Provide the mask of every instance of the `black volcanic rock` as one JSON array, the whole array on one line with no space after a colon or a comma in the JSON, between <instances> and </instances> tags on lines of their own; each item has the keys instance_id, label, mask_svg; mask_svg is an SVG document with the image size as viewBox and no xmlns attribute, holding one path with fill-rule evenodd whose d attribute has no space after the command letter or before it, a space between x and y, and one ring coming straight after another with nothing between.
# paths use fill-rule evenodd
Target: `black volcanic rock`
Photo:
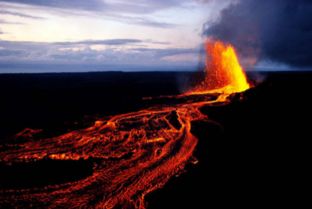
<instances>
[{"instance_id":1,"label":"black volcanic rock","mask_svg":"<svg viewBox=\"0 0 312 209\"><path fill-rule=\"evenodd\" d=\"M54 185L59 184L76 181L85 178L93 173L93 162L90 160L81 160L77 161L71 160L53 160L45 159L40 161L32 162L18 163L8 164L0 163L0 189L22 189L42 187L50 185Z\"/></svg>"},{"instance_id":2,"label":"black volcanic rock","mask_svg":"<svg viewBox=\"0 0 312 209\"><path fill-rule=\"evenodd\" d=\"M233 95L229 104L204 107L200 110L208 116L209 121L193 121L192 126L192 133L200 139L195 154L199 162L195 165L188 165L185 173L173 179L161 189L147 196L148 208L193 208L236 207L277 206L300 207L307 195L307 182L311 175L310 168L310 125L311 116L310 87L312 79L312 73L268 73L264 82L242 94ZM143 101L142 97L156 97L162 95L171 95L180 93L178 78L186 73L96 73L86 74L24 75L0 75L0 89L7 89L1 94L0 113L0 141L8 143L7 136L17 133L25 128L40 129L44 130L41 136L51 136L88 126L94 123L96 118L136 110L150 105L152 101ZM43 161L28 165L0 165L0 185L5 188L43 186L55 183L74 181L92 173L93 162L85 161L75 162L52 162ZM48 177L51 170L63 170L63 174ZM35 176L45 177L37 182L28 183ZM0 150L15 146L10 144L0 146ZM29 173L22 179L18 177L18 173ZM171 122L178 127L173 114Z\"/></svg>"}]
</instances>

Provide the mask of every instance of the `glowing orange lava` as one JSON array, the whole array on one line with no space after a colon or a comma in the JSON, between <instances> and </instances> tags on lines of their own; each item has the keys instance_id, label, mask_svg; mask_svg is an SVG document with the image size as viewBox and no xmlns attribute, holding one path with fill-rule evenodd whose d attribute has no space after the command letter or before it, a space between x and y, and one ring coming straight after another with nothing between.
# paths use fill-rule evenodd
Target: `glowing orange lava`
<instances>
[{"instance_id":1,"label":"glowing orange lava","mask_svg":"<svg viewBox=\"0 0 312 209\"><path fill-rule=\"evenodd\" d=\"M246 91L250 86L248 82L245 74L240 64L235 50L233 46L229 44L225 44L219 41L215 41L207 40L205 47L206 51L205 68L205 74L206 72L205 80L199 85L195 87L192 91L194 93L200 93L219 92L223 93L228 94Z\"/></svg>"},{"instance_id":2,"label":"glowing orange lava","mask_svg":"<svg viewBox=\"0 0 312 209\"><path fill-rule=\"evenodd\" d=\"M192 121L207 119L207 116L200 112L200 107L207 106L221 101L226 102L227 94L244 91L249 88L246 77L240 66L233 47L219 42L207 42L207 75L205 81L194 89L191 94L167 97L176 101L172 105L164 104L139 111L114 116L95 122L94 126L81 130L77 130L57 137L21 143L11 148L0 149L0 162L10 164L20 162L28 163L44 159L59 160L94 160L93 173L84 179L59 185L52 185L40 188L0 190L0 206L8 206L17 207L23 204L22 208L30 208L34 205L46 208L127 208L145 208L144 199L145 195L164 186L170 178L182 171L187 163L191 162L198 140L191 132Z\"/></svg>"}]
</instances>

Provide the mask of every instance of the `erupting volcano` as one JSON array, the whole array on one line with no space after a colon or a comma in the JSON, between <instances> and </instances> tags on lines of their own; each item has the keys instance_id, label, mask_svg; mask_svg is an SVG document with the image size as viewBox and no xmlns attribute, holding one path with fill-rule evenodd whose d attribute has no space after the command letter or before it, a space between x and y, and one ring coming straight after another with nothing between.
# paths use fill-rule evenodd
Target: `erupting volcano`
<instances>
[{"instance_id":1,"label":"erupting volcano","mask_svg":"<svg viewBox=\"0 0 312 209\"><path fill-rule=\"evenodd\" d=\"M162 187L174 176L182 172L186 164L191 162L198 140L191 132L192 122L198 120L208 120L207 116L201 113L199 108L220 102L227 102L227 95L238 92L242 92L248 89L249 85L237 58L234 48L219 41L214 42L208 41L206 45L207 54L206 63L206 76L203 82L185 94L169 97L173 101L169 104L159 104L152 107L135 112L107 117L96 122L93 126L83 130L78 130L56 137L21 143L16 146L10 146L0 153L1 162L6 164L27 163L46 159L55 160L89 160L93 162L93 173L83 179L62 184L50 185L45 187L1 190L0 206L5 206L29 208L34 207L63 208L115 208L119 207L126 208L145 208L144 196Z\"/></svg>"}]
</instances>

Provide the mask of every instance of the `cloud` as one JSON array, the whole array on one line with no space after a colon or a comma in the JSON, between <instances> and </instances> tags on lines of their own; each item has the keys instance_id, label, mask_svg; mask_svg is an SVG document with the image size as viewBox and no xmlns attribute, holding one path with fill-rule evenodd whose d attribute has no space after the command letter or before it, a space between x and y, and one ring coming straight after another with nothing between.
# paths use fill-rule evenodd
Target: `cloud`
<instances>
[{"instance_id":1,"label":"cloud","mask_svg":"<svg viewBox=\"0 0 312 209\"><path fill-rule=\"evenodd\" d=\"M99 10L105 5L103 1L99 0L0 0L0 2L13 3L26 5L39 6L50 7L54 8L69 9L88 10L93 11Z\"/></svg>"},{"instance_id":2,"label":"cloud","mask_svg":"<svg viewBox=\"0 0 312 209\"><path fill-rule=\"evenodd\" d=\"M144 18L135 18L137 19L132 19L132 21L128 21L128 23L133 24L143 25L145 26L161 28L172 28L177 27L177 24L168 23L164 22L160 22L151 20Z\"/></svg>"},{"instance_id":3,"label":"cloud","mask_svg":"<svg viewBox=\"0 0 312 209\"><path fill-rule=\"evenodd\" d=\"M146 65L153 66L177 64L184 65L196 65L198 60L190 59L186 60L180 59L177 59L181 56L191 56L197 58L198 53L195 49L173 48L167 48L163 49L155 48L140 48L128 49L120 50L120 48L110 48L105 50L97 51L93 50L89 48L86 48L82 50L66 51L60 52L56 52L50 55L54 62L69 63L75 63L80 62L86 64L86 63L90 64L94 63L106 65L117 65L121 66L134 65Z\"/></svg>"},{"instance_id":4,"label":"cloud","mask_svg":"<svg viewBox=\"0 0 312 209\"><path fill-rule=\"evenodd\" d=\"M115 11L127 13L140 14L146 14L165 9L182 6L185 2L188 2L185 0L139 0L133 1L125 0L121 0L119 1L109 1L108 5L110 10L114 12Z\"/></svg>"},{"instance_id":5,"label":"cloud","mask_svg":"<svg viewBox=\"0 0 312 209\"><path fill-rule=\"evenodd\" d=\"M147 40L145 41L137 39L106 39L102 40L85 40L81 41L65 42L50 42L52 43L45 42L41 42L21 41L10 41L0 40L0 47L19 47L36 46L40 47L45 46L51 46L56 47L63 46L67 46L88 45L102 45L113 46L128 45L132 44L149 42L153 43L153 41L151 40Z\"/></svg>"},{"instance_id":6,"label":"cloud","mask_svg":"<svg viewBox=\"0 0 312 209\"><path fill-rule=\"evenodd\" d=\"M110 40L91 40L72 42L59 42L55 43L33 42L28 42L0 41L0 67L8 64L9 63L21 63L25 64L34 63L57 64L83 64L120 65L151 65L149 66L168 65L171 63L178 64L194 64L187 61L180 60L177 62L174 58L174 56L185 55L192 55L197 56L198 53L196 49L186 48L143 48L145 44L153 43L157 43L157 41L149 40L125 39L112 39ZM105 46L98 51L94 46L101 45ZM141 45L143 47L136 47Z\"/></svg>"},{"instance_id":7,"label":"cloud","mask_svg":"<svg viewBox=\"0 0 312 209\"><path fill-rule=\"evenodd\" d=\"M124 45L129 44L140 43L144 42L142 40L134 39L110 39L106 40L89 40L73 42L56 42L53 44L58 45Z\"/></svg>"},{"instance_id":8,"label":"cloud","mask_svg":"<svg viewBox=\"0 0 312 209\"><path fill-rule=\"evenodd\" d=\"M40 11L45 10L48 12L58 12L63 14L67 14L79 16L84 15L90 16L95 15L101 18L104 16L108 19L125 23L160 28L173 28L177 26L176 24L155 20L148 17L151 13L164 9L182 6L186 0L145 0L137 0L133 2L126 0L113 1L109 0L108 1L98 0L51 0L47 1L37 0L0 0L0 7L6 7L6 10L0 10L0 14L12 15L25 18L38 19L44 19L44 18L35 16L31 14L27 14L23 12L16 11L16 9L24 9L29 10L29 8L36 9ZM2 6L1 3L5 3Z\"/></svg>"},{"instance_id":9,"label":"cloud","mask_svg":"<svg viewBox=\"0 0 312 209\"><path fill-rule=\"evenodd\" d=\"M45 19L45 18L37 16L30 15L18 12L9 11L5 10L0 10L0 14L6 15L19 16L17 17L28 18L41 20L39 19Z\"/></svg>"},{"instance_id":10,"label":"cloud","mask_svg":"<svg viewBox=\"0 0 312 209\"><path fill-rule=\"evenodd\" d=\"M176 55L187 54L198 54L198 50L191 48L172 48L162 49L144 48L134 48L133 51L137 51L137 52L150 54L154 56L155 57L159 58L163 58Z\"/></svg>"},{"instance_id":11,"label":"cloud","mask_svg":"<svg viewBox=\"0 0 312 209\"><path fill-rule=\"evenodd\" d=\"M4 49L0 49L0 57L7 57L14 56L12 57L22 56L26 54L25 51L19 50Z\"/></svg>"},{"instance_id":12,"label":"cloud","mask_svg":"<svg viewBox=\"0 0 312 209\"><path fill-rule=\"evenodd\" d=\"M60 9L74 10L95 11L103 11L115 13L140 14L149 14L160 10L172 8L177 7L182 7L193 2L200 3L204 3L213 2L217 0L137 0L133 1L125 0L0 0L0 2L11 4L24 5L39 7L46 7ZM234 1L232 0L222 0L225 1Z\"/></svg>"},{"instance_id":13,"label":"cloud","mask_svg":"<svg viewBox=\"0 0 312 209\"><path fill-rule=\"evenodd\" d=\"M120 12L137 14L138 13L148 13L172 7L181 5L188 1L184 0L138 0L134 1L122 0L115 1L109 0L103 1L105 0L0 0L1 2L34 6L46 7L64 9L78 10L93 11L103 11L103 10L115 12L116 11Z\"/></svg>"},{"instance_id":14,"label":"cloud","mask_svg":"<svg viewBox=\"0 0 312 209\"><path fill-rule=\"evenodd\" d=\"M136 16L124 14L121 13L116 11L117 12L113 13L111 11L103 14L102 12L100 15L104 15L108 19L124 23L131 24L147 26L151 27L162 28L173 28L179 26L176 24L165 22L163 22L155 20L150 19L150 18L143 15L136 15Z\"/></svg>"},{"instance_id":15,"label":"cloud","mask_svg":"<svg viewBox=\"0 0 312 209\"><path fill-rule=\"evenodd\" d=\"M8 21L6 20L0 19L0 24L4 24L15 25L23 25L24 23L12 21Z\"/></svg>"},{"instance_id":16,"label":"cloud","mask_svg":"<svg viewBox=\"0 0 312 209\"><path fill-rule=\"evenodd\" d=\"M236 4L232 4L227 8L222 11L221 17L216 23L207 22L204 29L204 35L223 40L234 44L242 55L247 56L258 56L261 61L265 59L280 63L284 63L292 66L305 67L312 66L312 5L312 1L308 0L261 0L242 0Z\"/></svg>"}]
</instances>

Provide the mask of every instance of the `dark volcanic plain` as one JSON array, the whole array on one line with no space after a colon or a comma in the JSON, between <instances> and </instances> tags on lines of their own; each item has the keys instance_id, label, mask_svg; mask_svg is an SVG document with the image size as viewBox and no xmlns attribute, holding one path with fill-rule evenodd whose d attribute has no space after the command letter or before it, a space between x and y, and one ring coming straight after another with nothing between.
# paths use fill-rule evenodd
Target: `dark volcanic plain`
<instances>
[{"instance_id":1,"label":"dark volcanic plain","mask_svg":"<svg viewBox=\"0 0 312 209\"><path fill-rule=\"evenodd\" d=\"M309 196L305 189L309 189L307 181L310 176L311 130L311 107L310 97L311 93L312 73L306 72L278 72L274 73L263 73L259 76L265 80L245 93L233 95L231 104L204 107L200 110L216 123L194 122L192 126L192 133L200 139L194 155L200 162L195 165L188 165L185 172L178 177L170 180L163 189L158 190L147 196L148 208L212 208L269 206L299 206ZM0 142L2 150L9 144L55 136L74 130L91 126L98 118L142 109L153 105L153 100L143 100L144 97L156 97L162 95L176 95L184 91L189 80L195 73L153 73L133 73L109 72L107 73L45 74L14 74L0 75ZM92 174L92 163L87 161L47 161L30 164L0 165L0 190L6 189L38 187L78 180ZM16 138L12 136L26 128L44 130L30 138ZM250 73L249 78L257 78L260 74Z\"/></svg>"}]
</instances>

